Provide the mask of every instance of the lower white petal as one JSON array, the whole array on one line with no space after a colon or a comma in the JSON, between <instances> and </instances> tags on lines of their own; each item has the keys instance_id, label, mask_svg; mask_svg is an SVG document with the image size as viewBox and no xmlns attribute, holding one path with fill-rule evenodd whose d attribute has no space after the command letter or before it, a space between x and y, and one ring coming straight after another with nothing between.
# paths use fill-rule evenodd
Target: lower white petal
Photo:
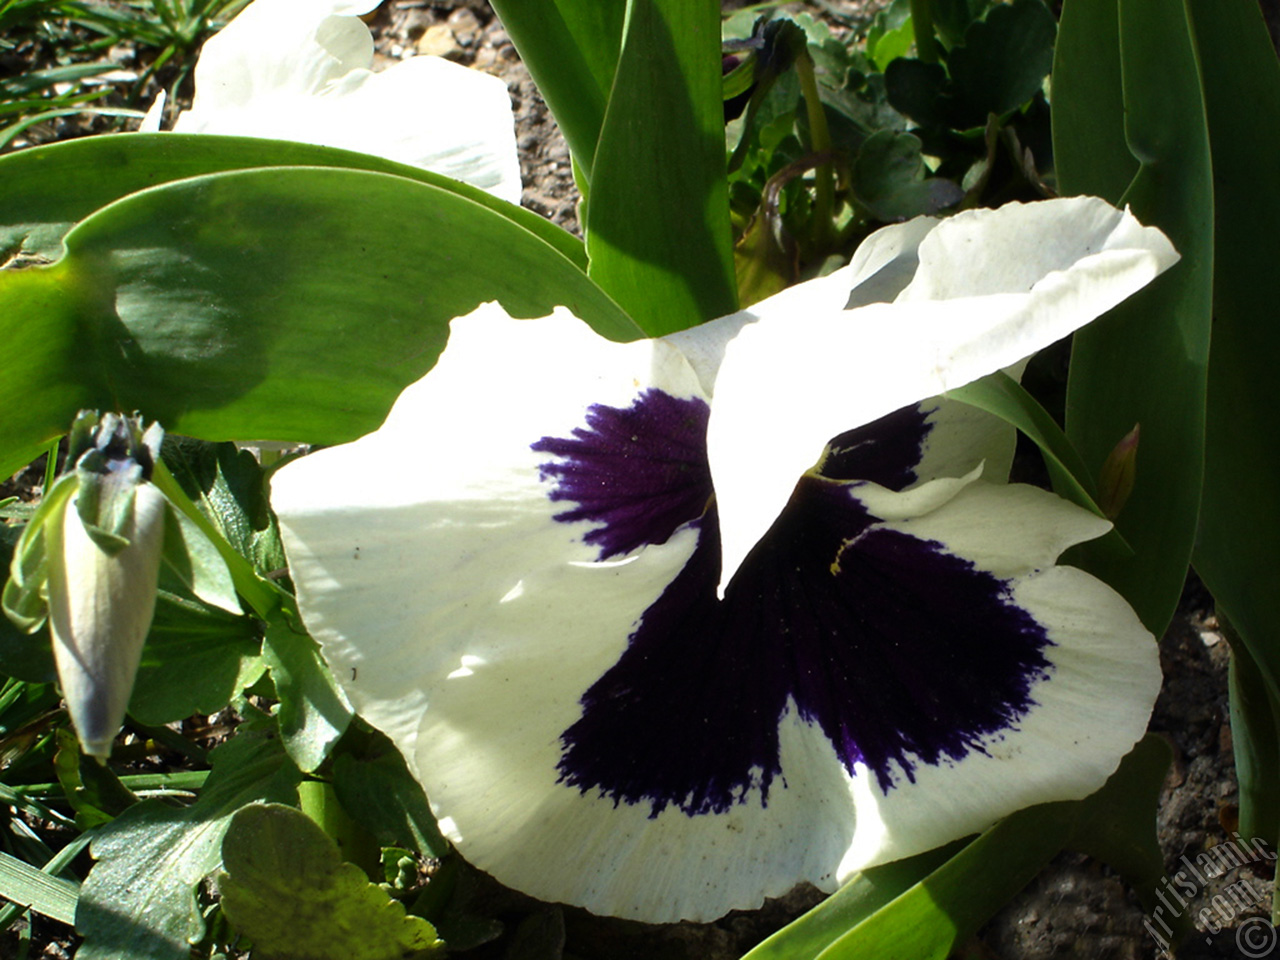
<instances>
[{"instance_id":1,"label":"lower white petal","mask_svg":"<svg viewBox=\"0 0 1280 960\"><path fill-rule=\"evenodd\" d=\"M1144 732L1161 681L1157 645L1125 601L1105 584L1075 568L1050 566L1063 548L1098 534L1106 522L1034 488L972 485L936 513L887 526L944 545L946 550L1009 582L1009 602L1028 613L1044 630L1050 644L1043 651L1049 667L1030 690L1032 705L1016 724L985 740L981 748L939 764L918 764L888 790L877 789L874 776L862 765L850 789L857 798L857 834L839 869L841 878L866 867L908 856L982 829L1012 812L1037 803L1081 798L1099 789Z\"/></svg>"}]
</instances>

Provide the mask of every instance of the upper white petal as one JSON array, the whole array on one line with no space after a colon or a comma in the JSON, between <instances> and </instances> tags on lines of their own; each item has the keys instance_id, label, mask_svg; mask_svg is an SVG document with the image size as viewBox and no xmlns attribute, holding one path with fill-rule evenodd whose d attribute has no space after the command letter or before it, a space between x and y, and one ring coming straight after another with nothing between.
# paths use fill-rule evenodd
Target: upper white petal
<instances>
[{"instance_id":1,"label":"upper white petal","mask_svg":"<svg viewBox=\"0 0 1280 960\"><path fill-rule=\"evenodd\" d=\"M831 299L823 289L810 310L800 294L775 309L771 299L755 307L759 320L741 326L726 348L717 376L707 443L723 528L725 583L786 502L797 477L816 461L826 441L839 433L1012 364L1079 328L1135 292L1176 261L1177 255L1162 233L1093 198L1075 198L965 213L937 224L918 244L919 270L894 303L873 303L850 311L820 308Z\"/></svg>"},{"instance_id":2,"label":"upper white petal","mask_svg":"<svg viewBox=\"0 0 1280 960\"><path fill-rule=\"evenodd\" d=\"M510 97L503 80L436 57L414 57L373 73L373 39L368 29L354 14L371 4L286 0L257 0L205 44L195 70L196 91L192 109L178 116L174 131L285 139L358 151L421 167L469 182L513 203L519 203L521 184Z\"/></svg>"}]
</instances>

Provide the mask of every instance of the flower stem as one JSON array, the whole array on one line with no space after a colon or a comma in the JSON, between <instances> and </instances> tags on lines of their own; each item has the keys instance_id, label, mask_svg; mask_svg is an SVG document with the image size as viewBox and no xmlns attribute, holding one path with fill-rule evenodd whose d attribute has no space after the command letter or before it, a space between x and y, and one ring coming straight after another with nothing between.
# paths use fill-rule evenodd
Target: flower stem
<instances>
[{"instance_id":1,"label":"flower stem","mask_svg":"<svg viewBox=\"0 0 1280 960\"><path fill-rule=\"evenodd\" d=\"M834 170L831 158L832 142L816 80L813 61L807 49L803 49L795 62L805 102L810 132L810 148L814 153L827 157L815 168L815 194L812 237L815 247L823 251L829 244L833 222L834 200Z\"/></svg>"}]
</instances>

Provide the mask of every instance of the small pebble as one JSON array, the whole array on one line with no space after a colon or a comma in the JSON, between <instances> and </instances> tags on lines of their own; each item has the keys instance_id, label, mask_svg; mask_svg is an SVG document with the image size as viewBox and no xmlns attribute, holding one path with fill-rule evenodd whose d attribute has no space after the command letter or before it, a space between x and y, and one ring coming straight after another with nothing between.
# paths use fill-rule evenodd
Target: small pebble
<instances>
[{"instance_id":1,"label":"small pebble","mask_svg":"<svg viewBox=\"0 0 1280 960\"><path fill-rule=\"evenodd\" d=\"M443 24L437 24L426 29L417 43L416 47L419 54L452 58L456 58L461 55L462 49L458 43L451 28Z\"/></svg>"}]
</instances>

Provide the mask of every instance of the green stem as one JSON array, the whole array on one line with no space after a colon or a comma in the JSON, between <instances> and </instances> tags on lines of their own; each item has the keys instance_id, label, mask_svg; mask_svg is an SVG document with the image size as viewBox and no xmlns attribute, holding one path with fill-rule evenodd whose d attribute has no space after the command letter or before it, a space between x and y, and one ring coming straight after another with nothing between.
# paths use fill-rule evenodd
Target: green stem
<instances>
[{"instance_id":1,"label":"green stem","mask_svg":"<svg viewBox=\"0 0 1280 960\"><path fill-rule=\"evenodd\" d=\"M927 63L936 63L939 59L939 50L933 26L932 0L910 0L910 10L915 39L917 55L920 60Z\"/></svg>"},{"instance_id":2,"label":"green stem","mask_svg":"<svg viewBox=\"0 0 1280 960\"><path fill-rule=\"evenodd\" d=\"M801 51L796 61L796 68L805 102L810 132L810 147L813 152L828 157L815 168L815 196L812 237L816 249L825 251L829 246L833 223L834 199L834 168L831 159L832 142L816 80L812 58L806 49Z\"/></svg>"}]
</instances>

